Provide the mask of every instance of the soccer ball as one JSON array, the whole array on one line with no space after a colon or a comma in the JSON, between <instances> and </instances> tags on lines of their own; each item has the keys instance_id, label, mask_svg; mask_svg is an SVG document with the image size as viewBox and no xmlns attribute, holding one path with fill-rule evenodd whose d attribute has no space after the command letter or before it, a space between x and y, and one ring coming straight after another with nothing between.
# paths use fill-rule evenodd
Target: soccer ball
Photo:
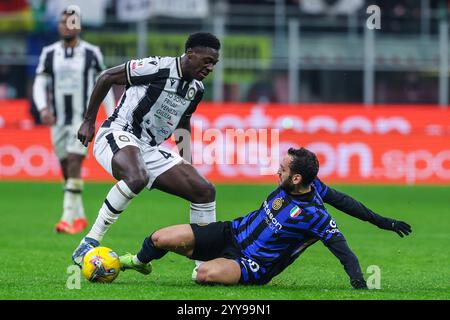
<instances>
[{"instance_id":1,"label":"soccer ball","mask_svg":"<svg viewBox=\"0 0 450 320\"><path fill-rule=\"evenodd\" d=\"M82 272L86 279L92 282L101 282L108 283L114 281L118 275L120 270L120 261L118 256L112 249L105 247L96 247L87 252L84 257L82 263Z\"/></svg>"}]
</instances>

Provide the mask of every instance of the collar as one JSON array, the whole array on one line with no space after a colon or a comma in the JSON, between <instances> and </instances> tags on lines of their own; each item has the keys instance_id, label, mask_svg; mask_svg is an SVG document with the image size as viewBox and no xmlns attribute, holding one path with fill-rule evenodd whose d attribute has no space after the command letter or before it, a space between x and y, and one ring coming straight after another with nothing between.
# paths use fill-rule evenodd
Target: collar
<instances>
[{"instance_id":1,"label":"collar","mask_svg":"<svg viewBox=\"0 0 450 320\"><path fill-rule=\"evenodd\" d=\"M182 76L181 62L181 58L182 56L183 58L184 54L180 57L178 57L176 58L176 62L177 72L180 79L181 79L183 75Z\"/></svg>"},{"instance_id":2,"label":"collar","mask_svg":"<svg viewBox=\"0 0 450 320\"><path fill-rule=\"evenodd\" d=\"M81 43L81 39L79 38L78 38L76 43L74 47L71 49L74 49L78 47ZM72 48L71 47L67 47L67 48L64 46L64 40L60 40L60 44L63 49Z\"/></svg>"}]
</instances>

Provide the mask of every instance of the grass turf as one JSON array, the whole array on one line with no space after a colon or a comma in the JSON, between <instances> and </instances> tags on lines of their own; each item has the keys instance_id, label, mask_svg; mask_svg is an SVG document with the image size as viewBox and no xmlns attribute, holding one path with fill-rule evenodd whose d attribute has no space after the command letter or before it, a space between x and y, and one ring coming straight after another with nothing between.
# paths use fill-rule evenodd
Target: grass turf
<instances>
[{"instance_id":1,"label":"grass turf","mask_svg":"<svg viewBox=\"0 0 450 320\"><path fill-rule=\"evenodd\" d=\"M351 289L347 276L339 262L320 242L311 247L295 262L266 286L245 286L200 286L190 281L193 262L183 257L170 253L162 259L153 263L153 273L147 277L131 271L124 272L111 284L97 284L81 279L81 288L69 290L66 286L68 276L67 269L71 264L70 256L83 235L65 235L53 233L53 227L60 216L62 204L62 186L57 183L0 182L1 202L0 267L0 299L253 299L257 300L268 299L450 299L450 271L448 267L450 238L450 196L448 187L352 186L341 186L337 188L352 195L379 213L409 222L413 228L413 234L402 239L392 232L382 230L331 209L331 213L359 259L364 273L370 265L378 265L381 271L381 290L359 291ZM157 191L140 193L104 238L102 245L113 248L117 253L135 252L139 249L144 237L160 227L189 222L189 206L187 202ZM219 220L228 220L256 209L275 186L261 185L217 185L217 216ZM95 219L99 207L112 184L91 183L86 185L83 196L90 223ZM365 273L366 280L371 274Z\"/></svg>"}]
</instances>

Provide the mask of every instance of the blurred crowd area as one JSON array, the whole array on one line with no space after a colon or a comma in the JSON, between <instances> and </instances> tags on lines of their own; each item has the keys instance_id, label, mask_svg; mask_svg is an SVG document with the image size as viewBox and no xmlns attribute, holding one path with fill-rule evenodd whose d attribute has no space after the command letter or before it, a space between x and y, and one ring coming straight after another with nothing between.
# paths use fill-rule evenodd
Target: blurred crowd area
<instances>
[{"instance_id":1,"label":"blurred crowd area","mask_svg":"<svg viewBox=\"0 0 450 320\"><path fill-rule=\"evenodd\" d=\"M361 0L117 0L0 0L0 99L31 98L31 90L39 55L43 46L58 40L57 22L63 9L72 4L79 6L82 14L82 38L101 47L108 68L123 63L129 59L149 55L182 55L185 38L190 32L207 31L218 34L223 43L220 71L206 81L206 100L251 102L320 102L363 103L367 88L364 81L367 70L366 21L370 15L366 10L371 4L380 7L381 29L375 31L372 95L375 103L437 104L439 99L440 73L442 66L442 44L445 37L440 27L442 22L446 22L450 1L438 0L369 1ZM298 47L292 49L292 35L298 37ZM294 101L289 94L289 88L297 91ZM296 68L293 76L292 65Z\"/></svg>"}]
</instances>

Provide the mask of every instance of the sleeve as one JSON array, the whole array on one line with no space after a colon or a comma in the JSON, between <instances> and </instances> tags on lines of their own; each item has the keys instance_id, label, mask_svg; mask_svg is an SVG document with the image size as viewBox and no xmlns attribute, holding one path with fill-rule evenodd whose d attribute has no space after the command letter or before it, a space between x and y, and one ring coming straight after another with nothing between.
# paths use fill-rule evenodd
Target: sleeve
<instances>
[{"instance_id":1,"label":"sleeve","mask_svg":"<svg viewBox=\"0 0 450 320\"><path fill-rule=\"evenodd\" d=\"M47 87L48 77L45 73L41 73L36 75L33 85L33 100L35 104L38 111L42 111L46 106L47 108Z\"/></svg>"},{"instance_id":2,"label":"sleeve","mask_svg":"<svg viewBox=\"0 0 450 320\"><path fill-rule=\"evenodd\" d=\"M103 56L101 52L101 51L97 46L94 52L96 60L96 63L94 67L97 73L99 73L106 69L106 64L105 66Z\"/></svg>"},{"instance_id":3,"label":"sleeve","mask_svg":"<svg viewBox=\"0 0 450 320\"><path fill-rule=\"evenodd\" d=\"M322 182L319 178L317 178L313 180L313 184L316 189L317 193L318 192L322 199L325 197L329 189L327 185Z\"/></svg>"},{"instance_id":4,"label":"sleeve","mask_svg":"<svg viewBox=\"0 0 450 320\"><path fill-rule=\"evenodd\" d=\"M159 68L159 62L157 58L153 57L146 58L137 60L131 60L127 62L125 66L126 70L127 82L129 86L136 85L145 84L155 79L156 75L158 74Z\"/></svg>"},{"instance_id":5,"label":"sleeve","mask_svg":"<svg viewBox=\"0 0 450 320\"><path fill-rule=\"evenodd\" d=\"M378 226L382 224L385 218L375 213L360 202L354 199L348 195L344 193L338 191L332 188L328 188L326 195L322 198L324 202L347 214L352 216L363 221L368 221L373 224Z\"/></svg>"},{"instance_id":6,"label":"sleeve","mask_svg":"<svg viewBox=\"0 0 450 320\"><path fill-rule=\"evenodd\" d=\"M104 104L105 111L108 117L112 115L114 111L115 107L115 99L114 94L112 88L108 91L108 92L103 101L103 106Z\"/></svg>"},{"instance_id":7,"label":"sleeve","mask_svg":"<svg viewBox=\"0 0 450 320\"><path fill-rule=\"evenodd\" d=\"M340 262L343 266L345 271L349 277L351 285L356 289L363 289L367 288L361 269L358 259L354 253L350 249L345 239L343 238L336 240L332 240L326 243L326 246Z\"/></svg>"},{"instance_id":8,"label":"sleeve","mask_svg":"<svg viewBox=\"0 0 450 320\"><path fill-rule=\"evenodd\" d=\"M36 75L44 73L50 75L51 75L53 71L51 57L52 51L51 51L45 47L44 47L40 55L38 65L36 69Z\"/></svg>"},{"instance_id":9,"label":"sleeve","mask_svg":"<svg viewBox=\"0 0 450 320\"><path fill-rule=\"evenodd\" d=\"M319 216L320 221L316 221L311 224L308 228L308 232L314 237L320 239L322 242L327 243L331 241L337 241L335 240L345 239L343 235L338 228L336 223L330 215L326 214L321 217Z\"/></svg>"}]
</instances>

